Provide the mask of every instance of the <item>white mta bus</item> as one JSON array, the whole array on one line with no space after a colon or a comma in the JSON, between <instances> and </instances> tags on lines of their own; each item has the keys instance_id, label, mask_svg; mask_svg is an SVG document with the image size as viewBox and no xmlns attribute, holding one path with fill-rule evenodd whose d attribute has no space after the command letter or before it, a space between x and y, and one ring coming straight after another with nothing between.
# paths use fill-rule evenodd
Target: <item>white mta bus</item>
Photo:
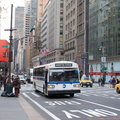
<instances>
[{"instance_id":1,"label":"white mta bus","mask_svg":"<svg viewBox=\"0 0 120 120\"><path fill-rule=\"evenodd\" d=\"M38 66L33 69L33 75L34 87L36 91L39 91L48 96L57 94L68 94L72 97L74 97L74 93L80 93L79 73L78 65L74 62L68 61L57 61L59 62L48 63L50 64L42 65Z\"/></svg>"}]
</instances>

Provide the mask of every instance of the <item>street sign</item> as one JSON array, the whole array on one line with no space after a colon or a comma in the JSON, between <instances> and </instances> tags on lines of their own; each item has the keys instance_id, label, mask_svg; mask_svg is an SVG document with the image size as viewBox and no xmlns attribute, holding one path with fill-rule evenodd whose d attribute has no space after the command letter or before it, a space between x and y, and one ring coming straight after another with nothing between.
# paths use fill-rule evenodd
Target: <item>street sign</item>
<instances>
[{"instance_id":1,"label":"street sign","mask_svg":"<svg viewBox=\"0 0 120 120\"><path fill-rule=\"evenodd\" d=\"M106 62L106 57L101 57L101 62L105 62L104 63Z\"/></svg>"},{"instance_id":2,"label":"street sign","mask_svg":"<svg viewBox=\"0 0 120 120\"><path fill-rule=\"evenodd\" d=\"M2 45L3 48L9 48L9 45Z\"/></svg>"},{"instance_id":3,"label":"street sign","mask_svg":"<svg viewBox=\"0 0 120 120\"><path fill-rule=\"evenodd\" d=\"M87 59L87 54L85 52L81 57L81 59Z\"/></svg>"},{"instance_id":4,"label":"street sign","mask_svg":"<svg viewBox=\"0 0 120 120\"><path fill-rule=\"evenodd\" d=\"M104 72L106 72L107 68L108 67L103 67L102 70Z\"/></svg>"}]
</instances>

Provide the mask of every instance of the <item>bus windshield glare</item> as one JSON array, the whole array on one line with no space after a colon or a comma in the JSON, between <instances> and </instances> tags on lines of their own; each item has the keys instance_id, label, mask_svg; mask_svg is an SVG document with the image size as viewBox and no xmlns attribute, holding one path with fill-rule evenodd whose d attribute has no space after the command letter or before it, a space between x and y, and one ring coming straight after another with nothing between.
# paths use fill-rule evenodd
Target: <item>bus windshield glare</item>
<instances>
[{"instance_id":1,"label":"bus windshield glare","mask_svg":"<svg viewBox=\"0 0 120 120\"><path fill-rule=\"evenodd\" d=\"M78 70L76 69L50 69L49 76L49 82L78 82L79 81Z\"/></svg>"}]
</instances>

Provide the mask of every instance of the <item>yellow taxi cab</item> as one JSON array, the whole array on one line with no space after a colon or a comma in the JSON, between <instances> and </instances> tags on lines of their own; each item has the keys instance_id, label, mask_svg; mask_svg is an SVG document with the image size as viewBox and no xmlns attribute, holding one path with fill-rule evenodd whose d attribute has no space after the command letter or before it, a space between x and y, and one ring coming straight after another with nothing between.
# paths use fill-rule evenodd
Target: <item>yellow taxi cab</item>
<instances>
[{"instance_id":1,"label":"yellow taxi cab","mask_svg":"<svg viewBox=\"0 0 120 120\"><path fill-rule=\"evenodd\" d=\"M88 87L88 86L92 87L93 85L93 83L91 79L88 78L90 77L87 77L83 76L80 81L80 83L81 87L85 86Z\"/></svg>"},{"instance_id":2,"label":"yellow taxi cab","mask_svg":"<svg viewBox=\"0 0 120 120\"><path fill-rule=\"evenodd\" d=\"M120 83L119 83L115 85L115 89L117 93L120 93Z\"/></svg>"}]
</instances>

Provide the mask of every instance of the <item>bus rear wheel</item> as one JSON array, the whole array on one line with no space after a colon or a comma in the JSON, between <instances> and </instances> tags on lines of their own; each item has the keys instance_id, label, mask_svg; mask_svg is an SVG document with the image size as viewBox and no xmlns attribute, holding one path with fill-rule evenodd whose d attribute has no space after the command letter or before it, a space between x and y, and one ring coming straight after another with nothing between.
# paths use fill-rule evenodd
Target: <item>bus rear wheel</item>
<instances>
[{"instance_id":1,"label":"bus rear wheel","mask_svg":"<svg viewBox=\"0 0 120 120\"><path fill-rule=\"evenodd\" d=\"M74 93L72 93L71 92L70 97L74 97Z\"/></svg>"},{"instance_id":2,"label":"bus rear wheel","mask_svg":"<svg viewBox=\"0 0 120 120\"><path fill-rule=\"evenodd\" d=\"M34 82L34 86L35 92L39 92L38 91L36 88L36 84Z\"/></svg>"}]
</instances>

